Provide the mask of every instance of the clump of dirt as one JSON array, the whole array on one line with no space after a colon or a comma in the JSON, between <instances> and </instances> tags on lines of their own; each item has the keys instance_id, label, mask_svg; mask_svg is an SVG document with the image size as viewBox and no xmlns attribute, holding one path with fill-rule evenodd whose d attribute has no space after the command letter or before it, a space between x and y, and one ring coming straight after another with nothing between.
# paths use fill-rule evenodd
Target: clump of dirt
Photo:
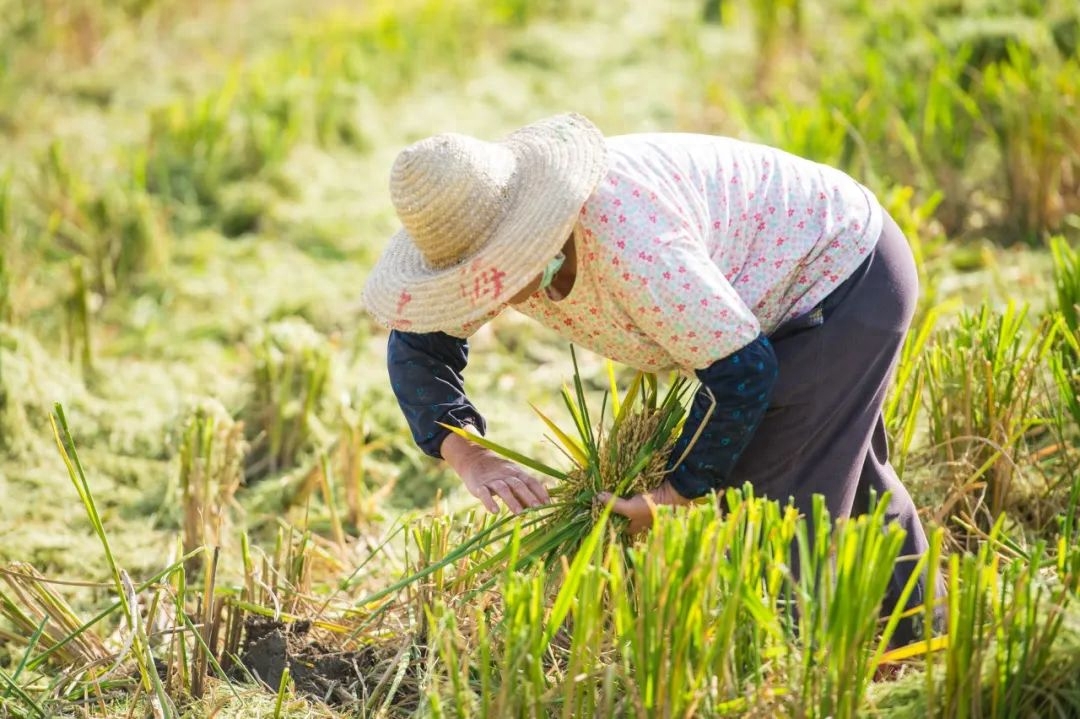
<instances>
[{"instance_id":1,"label":"clump of dirt","mask_svg":"<svg viewBox=\"0 0 1080 719\"><path fill-rule=\"evenodd\" d=\"M243 668L273 691L277 691L283 672L287 666L297 692L331 705L340 706L365 701L385 671L376 648L371 646L348 651L328 647L311 637L311 621L288 623L257 617L249 617L245 622L245 634L239 658Z\"/></svg>"}]
</instances>

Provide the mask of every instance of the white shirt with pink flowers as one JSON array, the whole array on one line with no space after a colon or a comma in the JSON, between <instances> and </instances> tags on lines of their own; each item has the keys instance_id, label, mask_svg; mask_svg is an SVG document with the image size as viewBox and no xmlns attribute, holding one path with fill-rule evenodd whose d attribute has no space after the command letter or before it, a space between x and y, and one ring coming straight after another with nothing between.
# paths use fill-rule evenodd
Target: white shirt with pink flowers
<instances>
[{"instance_id":1,"label":"white shirt with pink flowers","mask_svg":"<svg viewBox=\"0 0 1080 719\"><path fill-rule=\"evenodd\" d=\"M881 235L883 210L871 192L842 171L766 146L723 137L674 133L628 135L608 138L609 172L582 208L574 234L577 258L576 281L568 296L556 302L540 291L516 309L553 329L573 343L630 366L649 371L702 369L750 343L761 333L769 334L785 321L810 311L862 263ZM467 338L479 323L452 333Z\"/></svg>"}]
</instances>

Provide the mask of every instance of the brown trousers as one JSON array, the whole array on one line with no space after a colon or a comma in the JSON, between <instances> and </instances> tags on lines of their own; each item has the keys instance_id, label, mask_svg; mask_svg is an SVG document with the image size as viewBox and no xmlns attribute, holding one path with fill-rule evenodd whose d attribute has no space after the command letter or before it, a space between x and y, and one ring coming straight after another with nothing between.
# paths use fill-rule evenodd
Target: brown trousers
<instances>
[{"instance_id":1,"label":"brown trousers","mask_svg":"<svg viewBox=\"0 0 1080 719\"><path fill-rule=\"evenodd\" d=\"M735 487L749 481L759 494L782 501L791 499L798 510L809 515L813 494L822 494L833 520L867 511L871 489L879 496L890 493L886 516L907 531L883 611L891 613L914 568L914 561L927 550L928 542L913 501L889 462L882 406L916 306L918 278L910 246L895 222L886 215L883 233L872 255L823 303L823 320L815 326L782 326L772 335L780 373L767 414L735 468L732 479ZM918 606L932 596L944 597L944 584L939 578L934 593L928 593L924 575L908 605ZM902 623L895 636L894 645L922 638L918 620Z\"/></svg>"}]
</instances>

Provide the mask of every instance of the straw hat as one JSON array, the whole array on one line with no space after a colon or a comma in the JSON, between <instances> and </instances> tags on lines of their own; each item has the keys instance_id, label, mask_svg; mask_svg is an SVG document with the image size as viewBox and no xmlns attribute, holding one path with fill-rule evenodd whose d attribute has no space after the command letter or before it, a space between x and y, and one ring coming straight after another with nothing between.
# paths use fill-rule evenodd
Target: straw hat
<instances>
[{"instance_id":1,"label":"straw hat","mask_svg":"<svg viewBox=\"0 0 1080 719\"><path fill-rule=\"evenodd\" d=\"M364 286L363 301L368 311L385 327L416 332L449 331L486 317L527 286L565 244L582 207L608 169L603 135L588 119L574 113L544 119L521 128L498 142L487 142L465 135L448 133L426 138L402 150L394 163L390 180L391 197L403 227L392 237Z\"/></svg>"}]
</instances>

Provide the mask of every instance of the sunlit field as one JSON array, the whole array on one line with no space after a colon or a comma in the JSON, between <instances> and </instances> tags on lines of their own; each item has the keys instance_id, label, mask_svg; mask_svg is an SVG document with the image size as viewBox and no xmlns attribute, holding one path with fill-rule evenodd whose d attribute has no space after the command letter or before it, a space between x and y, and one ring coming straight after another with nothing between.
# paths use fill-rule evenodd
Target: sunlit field
<instances>
[{"instance_id":1,"label":"sunlit field","mask_svg":"<svg viewBox=\"0 0 1080 719\"><path fill-rule=\"evenodd\" d=\"M0 0L0 717L1002 717L1080 717L1080 7L1072 0L708 0L396 0ZM615 465L627 492L650 456L615 457L642 422L677 432L680 379L635 375L508 311L473 337L466 387L489 423L487 438L542 475L560 502L520 518L486 514L448 469L415 448L385 376L385 333L360 308L360 287L387 238L398 228L386 183L395 154L408 142L449 130L495 139L530 121L573 109L610 134L657 130L719 133L771 144L843 169L874 190L911 241L920 271L921 302L886 408L893 464L914 495L933 545L923 566L946 577L948 630L900 648L888 642L902 616L878 614L903 537L876 512L833 526L822 510L805 518L744 488L676 512L665 508L649 536L630 541L618 520L590 503L594 467ZM792 551L810 571L791 575Z\"/></svg>"}]
</instances>

